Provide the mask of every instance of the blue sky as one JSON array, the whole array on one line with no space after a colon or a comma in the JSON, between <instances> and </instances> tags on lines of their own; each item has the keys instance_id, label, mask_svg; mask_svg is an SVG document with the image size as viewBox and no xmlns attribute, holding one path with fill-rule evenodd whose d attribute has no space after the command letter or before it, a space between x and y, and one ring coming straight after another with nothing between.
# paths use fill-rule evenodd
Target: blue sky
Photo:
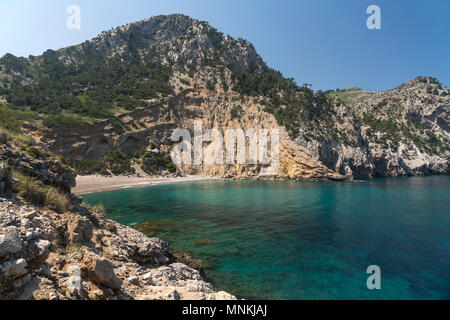
<instances>
[{"instance_id":1,"label":"blue sky","mask_svg":"<svg viewBox=\"0 0 450 320\"><path fill-rule=\"evenodd\" d=\"M277 1L261 0L189 0L94 0L0 0L0 55L10 52L18 56L38 55L47 49L55 49L83 42L110 28L159 14L182 13L201 20L205 20L225 34L246 39L253 43L264 60L272 67L281 71L285 76L295 78L298 84L311 83L314 89L332 89L358 86L364 89L377 91L390 89L419 75L434 76L450 88L450 0L383 0L281 0ZM366 8L373 3L381 8L382 30L369 30L366 26ZM68 15L65 9L73 4L81 8L81 30L69 30L66 26Z\"/></svg>"}]
</instances>

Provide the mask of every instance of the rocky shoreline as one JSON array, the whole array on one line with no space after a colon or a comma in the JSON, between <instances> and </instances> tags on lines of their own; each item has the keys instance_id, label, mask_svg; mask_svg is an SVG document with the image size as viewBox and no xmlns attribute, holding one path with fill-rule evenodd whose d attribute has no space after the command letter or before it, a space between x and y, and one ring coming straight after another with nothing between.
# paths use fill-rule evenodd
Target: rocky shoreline
<instances>
[{"instance_id":1,"label":"rocky shoreline","mask_svg":"<svg viewBox=\"0 0 450 320\"><path fill-rule=\"evenodd\" d=\"M0 196L0 299L35 300L152 300L156 299L169 300L220 300L237 299L226 292L216 292L211 284L205 281L201 262L190 258L187 254L172 252L167 243L158 238L149 238L136 230L106 219L101 208L88 208L82 204L82 199L68 192L67 197L71 200L72 209L61 214L42 206L35 206L10 192ZM32 158L9 144L0 150L0 160L13 165L42 180L47 176L47 182L57 182L62 189L72 187L75 177L72 170L53 160L40 161ZM59 179L54 181L52 172L58 172Z\"/></svg>"},{"instance_id":2,"label":"rocky shoreline","mask_svg":"<svg viewBox=\"0 0 450 320\"><path fill-rule=\"evenodd\" d=\"M166 300L189 299L206 299L210 300L235 299L235 297L224 292L215 292L212 285L204 281L200 272L176 261L180 255L174 254L165 242L157 238L149 238L136 230L105 219L98 213L91 212L87 215L71 212L61 215L47 210L35 208L16 199L0 198L0 266L0 298L25 300L32 299L43 300L80 299L114 299L127 300L131 299L146 300L161 299ZM193 261L186 255L181 255L187 264Z\"/></svg>"}]
</instances>

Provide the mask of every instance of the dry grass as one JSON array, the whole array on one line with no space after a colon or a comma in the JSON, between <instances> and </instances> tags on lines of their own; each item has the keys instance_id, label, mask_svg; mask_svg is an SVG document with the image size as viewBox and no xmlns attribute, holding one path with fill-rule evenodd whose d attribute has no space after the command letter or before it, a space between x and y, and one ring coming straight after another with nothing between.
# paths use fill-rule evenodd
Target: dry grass
<instances>
[{"instance_id":1,"label":"dry grass","mask_svg":"<svg viewBox=\"0 0 450 320\"><path fill-rule=\"evenodd\" d=\"M75 253L82 253L82 251L83 251L81 246L70 243L71 244L68 244L64 250L64 253L65 255L69 255Z\"/></svg>"},{"instance_id":2,"label":"dry grass","mask_svg":"<svg viewBox=\"0 0 450 320\"><path fill-rule=\"evenodd\" d=\"M55 188L48 188L45 195L44 205L50 208L56 212L61 214L66 212L70 210L72 206L66 195L62 193Z\"/></svg>"},{"instance_id":3,"label":"dry grass","mask_svg":"<svg viewBox=\"0 0 450 320\"><path fill-rule=\"evenodd\" d=\"M66 195L53 186L46 186L40 181L33 177L27 176L15 171L12 176L19 181L15 187L15 192L24 199L36 205L48 207L58 213L62 214L70 210L72 206Z\"/></svg>"},{"instance_id":4,"label":"dry grass","mask_svg":"<svg viewBox=\"0 0 450 320\"><path fill-rule=\"evenodd\" d=\"M10 133L9 136L10 140L18 147L23 150L27 150L27 149L35 144L35 141L30 137L23 134Z\"/></svg>"},{"instance_id":5,"label":"dry grass","mask_svg":"<svg viewBox=\"0 0 450 320\"><path fill-rule=\"evenodd\" d=\"M19 173L15 172L14 174L14 178L17 178L19 181L15 188L18 195L26 200L30 201L31 203L39 205L43 205L46 197L46 191L43 184L35 178L23 175Z\"/></svg>"},{"instance_id":6,"label":"dry grass","mask_svg":"<svg viewBox=\"0 0 450 320\"><path fill-rule=\"evenodd\" d=\"M100 227L101 223L101 222L104 218L104 208L102 204L98 204L94 206L90 206L84 203L82 205L88 209L91 213L89 216L89 219L93 222L96 227Z\"/></svg>"},{"instance_id":7,"label":"dry grass","mask_svg":"<svg viewBox=\"0 0 450 320\"><path fill-rule=\"evenodd\" d=\"M104 214L105 211L104 208L103 204L100 203L92 207L89 208L94 212L98 214Z\"/></svg>"}]
</instances>

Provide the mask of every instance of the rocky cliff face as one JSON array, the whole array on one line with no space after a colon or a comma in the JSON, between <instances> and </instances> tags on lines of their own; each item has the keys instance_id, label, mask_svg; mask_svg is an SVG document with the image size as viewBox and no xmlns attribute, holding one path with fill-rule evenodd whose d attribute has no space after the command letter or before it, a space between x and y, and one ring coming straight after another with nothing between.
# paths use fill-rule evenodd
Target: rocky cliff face
<instances>
[{"instance_id":1,"label":"rocky cliff face","mask_svg":"<svg viewBox=\"0 0 450 320\"><path fill-rule=\"evenodd\" d=\"M168 155L173 146L170 137L175 128L182 127L192 131L194 120L203 120L203 128L218 128L224 131L229 128L280 129L280 167L278 173L269 177L261 175L262 165L180 166L177 174L206 174L238 178L304 179L313 180L429 174L449 174L449 91L435 79L420 77L392 90L379 93L350 89L337 92L313 92L305 86L300 87L266 65L249 42L225 36L207 24L182 15L154 17L105 32L86 43L28 59L5 56L0 62L0 95L16 110L36 110L35 120L23 122L23 129L43 145L75 167L84 161L104 159L114 149L134 158L132 162L158 174L162 173L161 157ZM50 118L42 113L72 115L76 118ZM49 82L53 90L41 92L42 85ZM23 92L39 92L39 98ZM135 155L144 149L151 154ZM27 112L22 118L31 118Z\"/></svg>"},{"instance_id":2,"label":"rocky cliff face","mask_svg":"<svg viewBox=\"0 0 450 320\"><path fill-rule=\"evenodd\" d=\"M305 125L300 128L300 133L294 141L311 151L313 158L318 160L334 171L344 175L352 175L357 178L436 174L449 174L450 141L449 120L450 96L445 88L434 79L419 77L395 89L379 93L365 91L358 89L351 89L331 94L333 101L333 107L328 119L315 125ZM327 131L332 131L336 134L327 135Z\"/></svg>"},{"instance_id":3,"label":"rocky cliff face","mask_svg":"<svg viewBox=\"0 0 450 320\"><path fill-rule=\"evenodd\" d=\"M215 292L212 285L204 281L200 272L176 261L173 254L164 241L156 238L148 238L135 230L104 219L93 212L83 214L72 212L60 215L48 210L33 207L15 199L0 196L0 292L0 299L39 300L62 300L83 299L102 300L106 299L171 300L187 299L191 300L204 299L212 300L235 299L232 295L222 292Z\"/></svg>"},{"instance_id":4,"label":"rocky cliff face","mask_svg":"<svg viewBox=\"0 0 450 320\"><path fill-rule=\"evenodd\" d=\"M86 208L76 196L67 194L73 205L73 210L60 214L42 206L37 207L9 192L5 194L0 194L0 299L18 299L22 300L35 299L55 300L78 299L145 299L163 299L167 300L190 299L235 299L235 297L224 292L215 292L213 286L203 280L201 264L185 254L173 253L165 242L157 238L149 238L137 231L106 219L100 208ZM59 168L60 163L52 161L42 162L31 158L20 152L16 154L10 150L16 150L14 146L8 144L7 160L14 170L39 178L41 182L68 190L74 182L75 173L68 168L60 169L68 178L64 180L52 179L55 168ZM187 265L195 266L198 270L193 269ZM1 152L2 157L7 153Z\"/></svg>"}]
</instances>

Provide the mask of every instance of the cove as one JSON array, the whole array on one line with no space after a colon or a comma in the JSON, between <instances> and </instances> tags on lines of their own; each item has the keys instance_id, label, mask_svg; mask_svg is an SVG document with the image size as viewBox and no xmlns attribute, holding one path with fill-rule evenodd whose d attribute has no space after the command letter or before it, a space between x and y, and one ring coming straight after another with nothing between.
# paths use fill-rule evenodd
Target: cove
<instances>
[{"instance_id":1,"label":"cove","mask_svg":"<svg viewBox=\"0 0 450 320\"><path fill-rule=\"evenodd\" d=\"M186 252L204 262L207 276L212 280L217 290L224 290L245 299L450 299L450 176L431 176L422 177L378 179L349 182L236 181L213 181L154 186L103 192L84 196L85 202L91 205L102 203L108 218L136 228L149 236L157 236L167 241L173 250ZM366 283L368 276L366 270L371 264L381 267L381 290L368 290Z\"/></svg>"}]
</instances>

